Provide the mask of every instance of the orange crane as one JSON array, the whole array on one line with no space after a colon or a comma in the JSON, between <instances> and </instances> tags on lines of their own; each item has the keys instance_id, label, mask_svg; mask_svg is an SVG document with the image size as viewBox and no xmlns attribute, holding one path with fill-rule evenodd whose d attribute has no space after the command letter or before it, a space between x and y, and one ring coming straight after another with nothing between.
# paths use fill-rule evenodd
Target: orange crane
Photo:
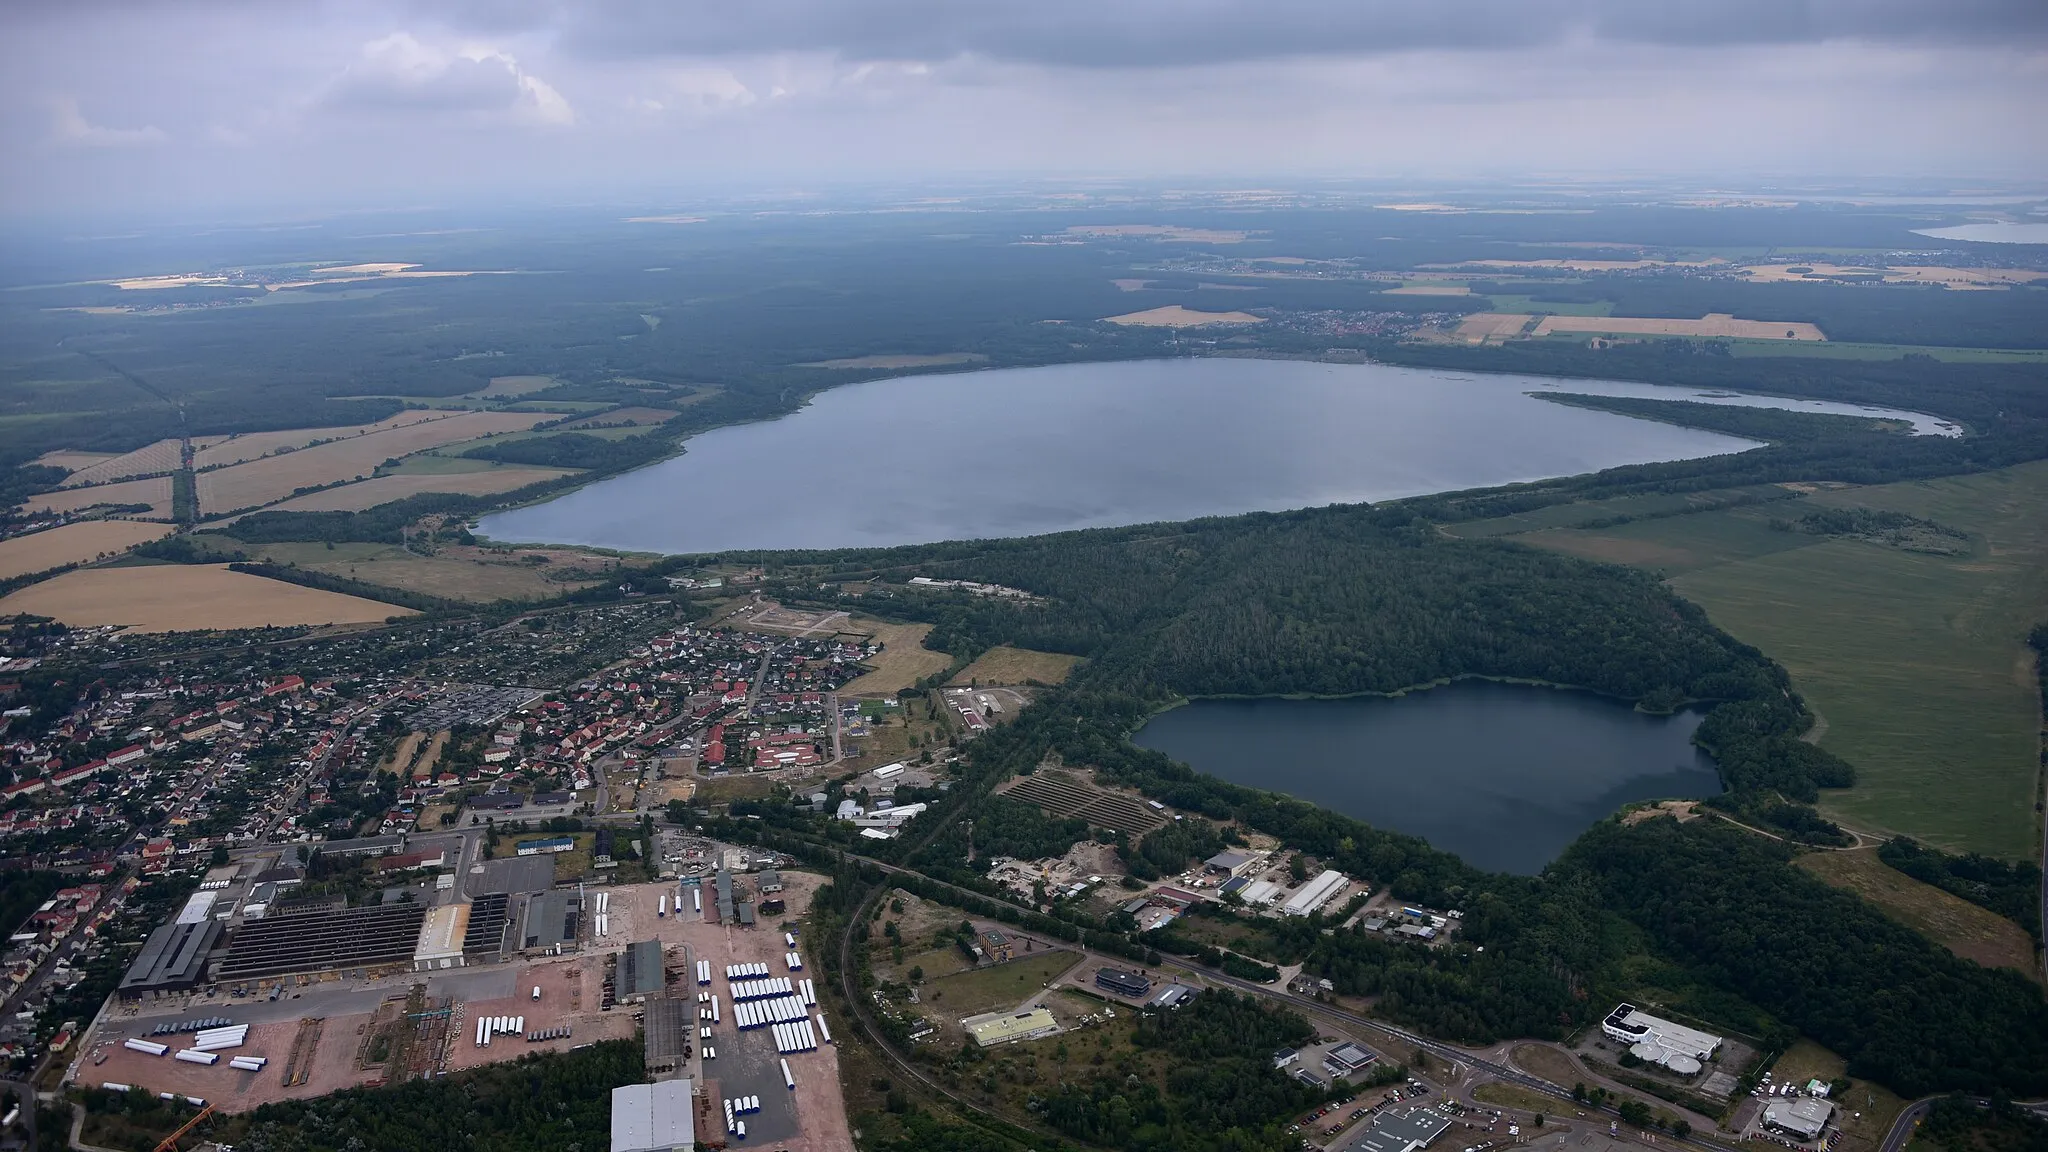
<instances>
[{"instance_id":1,"label":"orange crane","mask_svg":"<svg viewBox=\"0 0 2048 1152\"><path fill-rule=\"evenodd\" d=\"M178 1141L211 1115L215 1110L215 1104L208 1103L195 1115L188 1120L180 1127L156 1146L153 1152L177 1152Z\"/></svg>"}]
</instances>

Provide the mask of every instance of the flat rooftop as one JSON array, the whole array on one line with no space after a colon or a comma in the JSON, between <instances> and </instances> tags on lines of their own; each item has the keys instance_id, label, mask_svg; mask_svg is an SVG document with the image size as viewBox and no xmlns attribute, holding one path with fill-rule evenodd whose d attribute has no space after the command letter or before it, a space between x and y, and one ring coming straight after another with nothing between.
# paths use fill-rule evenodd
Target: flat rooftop
<instances>
[{"instance_id":1,"label":"flat rooftop","mask_svg":"<svg viewBox=\"0 0 2048 1152\"><path fill-rule=\"evenodd\" d=\"M230 942L227 956L219 966L218 977L225 980L411 961L428 909L419 903L396 903L343 909L320 909L272 916L244 924Z\"/></svg>"}]
</instances>

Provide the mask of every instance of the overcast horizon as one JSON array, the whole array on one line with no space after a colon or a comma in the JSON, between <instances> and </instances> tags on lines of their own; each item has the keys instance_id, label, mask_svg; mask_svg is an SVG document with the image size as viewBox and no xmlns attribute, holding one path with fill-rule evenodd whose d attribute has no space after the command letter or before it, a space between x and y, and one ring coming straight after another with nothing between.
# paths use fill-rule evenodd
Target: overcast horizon
<instances>
[{"instance_id":1,"label":"overcast horizon","mask_svg":"<svg viewBox=\"0 0 2048 1152\"><path fill-rule=\"evenodd\" d=\"M351 209L458 203L650 202L704 190L1048 178L1467 181L1536 173L1553 180L1691 178L1718 184L1899 180L2048 181L2048 5L2035 0L1927 4L1890 0L1753 0L1672 7L1607 0L1417 3L1055 2L989 7L932 0L783 0L728 7L615 0L586 3L380 0L364 3L96 0L0 10L0 133L10 157L0 212L13 217Z\"/></svg>"}]
</instances>

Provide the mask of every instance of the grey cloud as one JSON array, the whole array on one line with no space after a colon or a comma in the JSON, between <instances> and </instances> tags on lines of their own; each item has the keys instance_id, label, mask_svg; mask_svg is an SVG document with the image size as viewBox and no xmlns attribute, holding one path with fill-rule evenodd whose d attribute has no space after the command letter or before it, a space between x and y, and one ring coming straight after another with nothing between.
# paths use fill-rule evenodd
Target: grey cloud
<instances>
[{"instance_id":1,"label":"grey cloud","mask_svg":"<svg viewBox=\"0 0 2048 1152\"><path fill-rule=\"evenodd\" d=\"M545 22L570 50L597 56L702 55L784 51L833 51L854 59L940 59L965 54L1019 62L1087 67L1155 67L1303 56L1361 55L1396 51L1531 48L1581 37L1623 45L1707 46L1806 43L1840 38L1924 44L2048 44L2048 3L2041 0L1704 0L1282 0L1044 0L1029 4L975 0L756 0L746 3L658 0L585 0L559 8ZM460 23L472 10L468 5L424 7ZM502 23L506 11L487 5L476 11Z\"/></svg>"},{"instance_id":2,"label":"grey cloud","mask_svg":"<svg viewBox=\"0 0 2048 1152\"><path fill-rule=\"evenodd\" d=\"M337 107L435 112L483 112L510 109L521 99L522 91L517 74L502 58L476 60L442 55L401 34L367 45L361 58L353 64L326 90L324 102Z\"/></svg>"}]
</instances>

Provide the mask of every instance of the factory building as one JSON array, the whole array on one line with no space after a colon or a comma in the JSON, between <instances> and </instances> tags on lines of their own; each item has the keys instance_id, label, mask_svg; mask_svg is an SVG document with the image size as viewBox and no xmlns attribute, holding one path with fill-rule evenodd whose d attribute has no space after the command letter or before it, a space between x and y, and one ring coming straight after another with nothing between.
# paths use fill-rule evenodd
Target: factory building
<instances>
[{"instance_id":1,"label":"factory building","mask_svg":"<svg viewBox=\"0 0 2048 1152\"><path fill-rule=\"evenodd\" d=\"M1419 1109L1404 1116L1383 1114L1376 1118L1366 1133L1348 1147L1347 1152L1418 1152L1450 1128L1451 1120L1430 1109Z\"/></svg>"},{"instance_id":2,"label":"factory building","mask_svg":"<svg viewBox=\"0 0 2048 1152\"><path fill-rule=\"evenodd\" d=\"M1059 1026L1050 1011L1043 1007L1024 1013L999 1013L965 1019L962 1023L979 1046L988 1047L1010 1042L1033 1039L1049 1036L1059 1031Z\"/></svg>"},{"instance_id":3,"label":"factory building","mask_svg":"<svg viewBox=\"0 0 2048 1152\"><path fill-rule=\"evenodd\" d=\"M176 922L159 927L147 938L140 952L124 974L117 988L118 994L127 1000L189 990L202 982L206 958L221 938L222 928L217 921L207 919L196 922Z\"/></svg>"},{"instance_id":4,"label":"factory building","mask_svg":"<svg viewBox=\"0 0 2048 1152\"><path fill-rule=\"evenodd\" d=\"M1283 904L1281 910L1285 915L1306 916L1319 910L1341 892L1350 882L1341 872L1326 870L1306 884L1292 897Z\"/></svg>"},{"instance_id":5,"label":"factory building","mask_svg":"<svg viewBox=\"0 0 2048 1152\"><path fill-rule=\"evenodd\" d=\"M465 966L464 950L471 908L466 904L450 904L431 908L421 926L413 955L413 970L422 972Z\"/></svg>"},{"instance_id":6,"label":"factory building","mask_svg":"<svg viewBox=\"0 0 2048 1152\"><path fill-rule=\"evenodd\" d=\"M1097 987L1118 995L1135 998L1144 996L1150 991L1151 983L1147 978L1134 972L1105 967L1097 971L1094 981Z\"/></svg>"},{"instance_id":7,"label":"factory building","mask_svg":"<svg viewBox=\"0 0 2048 1152\"><path fill-rule=\"evenodd\" d=\"M1790 1135L1799 1140L1812 1141L1821 1136L1833 1114L1833 1106L1823 1099L1806 1096L1785 1098L1772 1098L1766 1105L1762 1119L1765 1127Z\"/></svg>"},{"instance_id":8,"label":"factory building","mask_svg":"<svg viewBox=\"0 0 2048 1152\"><path fill-rule=\"evenodd\" d=\"M617 1000L623 1003L637 1002L661 993L665 987L665 977L661 944L657 939L631 943L618 960L615 986Z\"/></svg>"}]
</instances>

